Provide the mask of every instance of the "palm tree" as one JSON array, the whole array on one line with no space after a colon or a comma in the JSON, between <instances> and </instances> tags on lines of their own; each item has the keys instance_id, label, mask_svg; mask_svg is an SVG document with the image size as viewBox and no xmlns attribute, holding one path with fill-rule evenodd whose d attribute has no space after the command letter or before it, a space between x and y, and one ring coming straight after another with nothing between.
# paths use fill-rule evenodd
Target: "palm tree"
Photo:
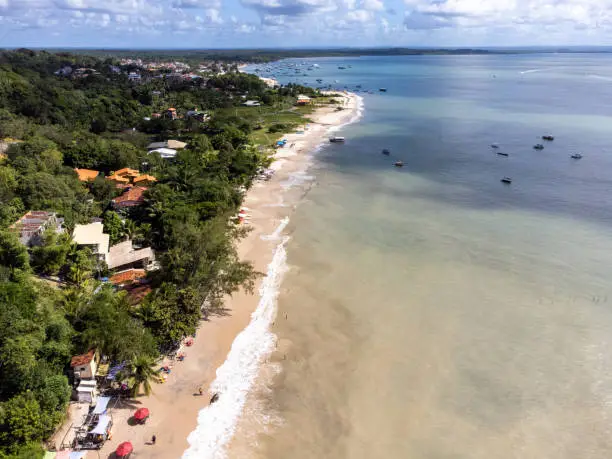
<instances>
[{"instance_id":1,"label":"palm tree","mask_svg":"<svg viewBox=\"0 0 612 459\"><path fill-rule=\"evenodd\" d=\"M140 356L129 363L122 376L127 380L127 384L132 392L132 396L136 397L139 393L142 386L144 394L148 396L152 393L152 387L151 382L160 383L161 379L157 370L155 360L147 356Z\"/></svg>"}]
</instances>

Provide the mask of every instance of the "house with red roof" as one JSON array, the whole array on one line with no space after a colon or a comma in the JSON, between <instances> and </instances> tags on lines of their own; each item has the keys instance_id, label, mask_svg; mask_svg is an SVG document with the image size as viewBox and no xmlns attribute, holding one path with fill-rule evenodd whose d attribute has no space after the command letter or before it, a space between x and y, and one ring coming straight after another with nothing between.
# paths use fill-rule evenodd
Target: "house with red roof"
<instances>
[{"instance_id":1,"label":"house with red roof","mask_svg":"<svg viewBox=\"0 0 612 459\"><path fill-rule=\"evenodd\" d=\"M142 205L144 202L144 193L149 188L138 186L134 186L126 191L118 197L112 200L112 204L115 209L119 210Z\"/></svg>"},{"instance_id":2,"label":"house with red roof","mask_svg":"<svg viewBox=\"0 0 612 459\"><path fill-rule=\"evenodd\" d=\"M96 373L99 357L96 349L90 349L87 353L80 355L73 356L71 360L70 365L75 377L79 379L94 379Z\"/></svg>"},{"instance_id":3,"label":"house with red roof","mask_svg":"<svg viewBox=\"0 0 612 459\"><path fill-rule=\"evenodd\" d=\"M143 269L130 269L123 271L119 272L111 276L109 280L111 284L120 287L127 285L130 285L143 279L146 278L146 271Z\"/></svg>"}]
</instances>

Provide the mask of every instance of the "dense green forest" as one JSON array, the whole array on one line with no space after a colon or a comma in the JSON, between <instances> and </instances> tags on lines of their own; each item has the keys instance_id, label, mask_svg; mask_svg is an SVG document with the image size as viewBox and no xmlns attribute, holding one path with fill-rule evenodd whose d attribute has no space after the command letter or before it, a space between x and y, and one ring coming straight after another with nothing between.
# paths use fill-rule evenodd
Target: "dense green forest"
<instances>
[{"instance_id":1,"label":"dense green forest","mask_svg":"<svg viewBox=\"0 0 612 459\"><path fill-rule=\"evenodd\" d=\"M382 47L378 48L301 48L289 49L285 48L255 49L225 49L145 50L101 49L73 49L69 52L86 54L101 57L123 57L138 58L150 60L168 60L174 58L187 62L199 62L203 60L221 62L262 63L291 58L382 56L453 55L514 54L547 53L573 53L610 52L610 48L602 47L587 48L576 47L556 48L552 47L514 48L428 48Z\"/></svg>"},{"instance_id":2,"label":"dense green forest","mask_svg":"<svg viewBox=\"0 0 612 459\"><path fill-rule=\"evenodd\" d=\"M271 90L255 76L235 73L180 80L151 76L135 84L112 58L21 50L0 53L0 141L8 147L0 160L0 457L41 457L42 443L63 419L70 396L69 365L71 356L95 347L113 361L150 362L194 332L203 315L215 313L224 296L241 288L252 289L257 275L250 264L239 259L234 245L246 232L230 222L259 170L271 162L267 151L251 144L254 132L266 128L266 121L257 116L239 116L238 107L246 96L261 101L267 118L273 111L289 111L298 93L316 94L309 88L291 87ZM148 273L149 294L135 306L126 292L100 280L109 273L88 248L77 247L69 237L75 224L90 223L94 217L102 220L112 244L129 238L156 251L160 269ZM144 204L121 213L109 205L122 191L102 176L125 167L144 170L158 179L145 193ZM64 220L65 233L46 231L39 246L25 247L10 226L27 211L54 211ZM149 141L180 140L188 144L171 161L146 152ZM151 116L173 106L181 115L195 108L213 115L206 123L182 115L177 119ZM103 173L94 180L83 184L73 168L92 169ZM80 70L77 77L56 75L57 70L68 66Z\"/></svg>"}]
</instances>

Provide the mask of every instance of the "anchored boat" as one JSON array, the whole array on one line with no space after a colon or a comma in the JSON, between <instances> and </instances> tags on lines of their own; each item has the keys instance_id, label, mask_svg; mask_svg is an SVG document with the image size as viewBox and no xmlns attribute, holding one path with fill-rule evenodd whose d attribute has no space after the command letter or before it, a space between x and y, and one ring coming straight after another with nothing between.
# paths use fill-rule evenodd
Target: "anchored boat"
<instances>
[{"instance_id":1,"label":"anchored boat","mask_svg":"<svg viewBox=\"0 0 612 459\"><path fill-rule=\"evenodd\" d=\"M511 184L512 182L512 178L508 177L503 177L501 180L501 182L507 184Z\"/></svg>"},{"instance_id":2,"label":"anchored boat","mask_svg":"<svg viewBox=\"0 0 612 459\"><path fill-rule=\"evenodd\" d=\"M345 138L344 137L340 137L334 136L329 138L329 141L333 143L341 143L345 142Z\"/></svg>"}]
</instances>

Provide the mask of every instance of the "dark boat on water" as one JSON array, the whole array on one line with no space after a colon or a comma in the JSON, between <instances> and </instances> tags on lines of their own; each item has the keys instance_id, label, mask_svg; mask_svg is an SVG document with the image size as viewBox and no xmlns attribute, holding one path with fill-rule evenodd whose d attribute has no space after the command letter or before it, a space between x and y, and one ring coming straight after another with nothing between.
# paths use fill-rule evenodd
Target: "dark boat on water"
<instances>
[{"instance_id":1,"label":"dark boat on water","mask_svg":"<svg viewBox=\"0 0 612 459\"><path fill-rule=\"evenodd\" d=\"M507 153L501 152L497 152L497 155L507 157L510 155Z\"/></svg>"},{"instance_id":2,"label":"dark boat on water","mask_svg":"<svg viewBox=\"0 0 612 459\"><path fill-rule=\"evenodd\" d=\"M503 177L501 180L501 182L507 184L511 184L512 182L512 178L508 177Z\"/></svg>"},{"instance_id":3,"label":"dark boat on water","mask_svg":"<svg viewBox=\"0 0 612 459\"><path fill-rule=\"evenodd\" d=\"M402 161L396 161L394 164L395 167L403 167L403 165L404 165Z\"/></svg>"},{"instance_id":4,"label":"dark boat on water","mask_svg":"<svg viewBox=\"0 0 612 459\"><path fill-rule=\"evenodd\" d=\"M494 143L490 145L492 149L493 148L495 149L499 148L499 144L495 143Z\"/></svg>"},{"instance_id":5,"label":"dark boat on water","mask_svg":"<svg viewBox=\"0 0 612 459\"><path fill-rule=\"evenodd\" d=\"M546 141L552 141L554 140L554 136L549 135L546 135L542 136L542 139Z\"/></svg>"},{"instance_id":6,"label":"dark boat on water","mask_svg":"<svg viewBox=\"0 0 612 459\"><path fill-rule=\"evenodd\" d=\"M541 144L537 144L533 146L534 149L539 150L543 150L544 148L545 147Z\"/></svg>"},{"instance_id":7,"label":"dark boat on water","mask_svg":"<svg viewBox=\"0 0 612 459\"><path fill-rule=\"evenodd\" d=\"M387 149L383 149L382 152L383 155L388 155L386 156L390 155L390 151Z\"/></svg>"},{"instance_id":8,"label":"dark boat on water","mask_svg":"<svg viewBox=\"0 0 612 459\"><path fill-rule=\"evenodd\" d=\"M573 159L582 159L582 154L578 153L574 153L576 154L572 154L571 157Z\"/></svg>"},{"instance_id":9,"label":"dark boat on water","mask_svg":"<svg viewBox=\"0 0 612 459\"><path fill-rule=\"evenodd\" d=\"M387 89L385 88L379 88L379 92L387 92Z\"/></svg>"}]
</instances>

